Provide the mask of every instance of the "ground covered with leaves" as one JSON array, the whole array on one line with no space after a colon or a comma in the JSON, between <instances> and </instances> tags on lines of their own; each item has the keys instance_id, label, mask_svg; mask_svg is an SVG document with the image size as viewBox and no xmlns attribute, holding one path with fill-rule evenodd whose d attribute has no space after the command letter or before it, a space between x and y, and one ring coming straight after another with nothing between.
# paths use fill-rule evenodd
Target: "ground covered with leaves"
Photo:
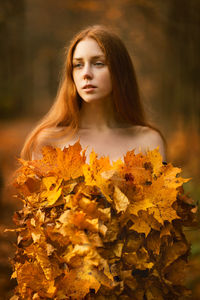
<instances>
[{"instance_id":1,"label":"ground covered with leaves","mask_svg":"<svg viewBox=\"0 0 200 300\"><path fill-rule=\"evenodd\" d=\"M182 228L196 224L196 207L194 201L184 194L183 184L189 180L180 176L181 169L162 162L162 158L157 149L150 151L145 155L129 151L124 157L124 163L120 160L111 163L108 156L98 158L95 152L90 152L90 164L86 163L85 153L78 142L64 150L47 146L43 148L43 156L42 160L26 161L19 159L21 166L17 171L14 184L17 190L17 196L24 204L23 208L14 214L14 221L17 226L17 237L16 254L12 261L13 269L12 278L16 278L18 283L12 300L23 299L107 299L120 300L131 299L139 300L164 299L189 299L191 293L184 285L185 274L188 266L188 257L190 253L190 244L187 240Z\"/></svg>"}]
</instances>

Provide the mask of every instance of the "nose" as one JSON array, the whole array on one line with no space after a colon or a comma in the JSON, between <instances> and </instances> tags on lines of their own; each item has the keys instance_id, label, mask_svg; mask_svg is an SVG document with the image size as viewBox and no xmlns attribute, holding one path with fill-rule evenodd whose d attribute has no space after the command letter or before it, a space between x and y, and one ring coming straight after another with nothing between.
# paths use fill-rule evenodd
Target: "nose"
<instances>
[{"instance_id":1,"label":"nose","mask_svg":"<svg viewBox=\"0 0 200 300\"><path fill-rule=\"evenodd\" d=\"M83 69L83 78L86 79L91 79L93 77L93 73L91 69L91 66L90 65L86 63Z\"/></svg>"}]
</instances>

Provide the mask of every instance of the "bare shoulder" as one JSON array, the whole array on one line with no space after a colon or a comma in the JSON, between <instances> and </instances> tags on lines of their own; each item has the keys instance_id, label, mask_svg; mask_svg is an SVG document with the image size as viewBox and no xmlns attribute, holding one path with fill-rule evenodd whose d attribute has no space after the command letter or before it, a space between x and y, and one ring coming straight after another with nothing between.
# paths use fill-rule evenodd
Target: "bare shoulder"
<instances>
[{"instance_id":1,"label":"bare shoulder","mask_svg":"<svg viewBox=\"0 0 200 300\"><path fill-rule=\"evenodd\" d=\"M138 137L138 139L140 143L141 149L142 147L143 152L145 152L149 150L153 150L158 147L159 147L159 151L162 156L164 162L166 159L166 154L165 143L162 137L159 132L149 127L145 126L136 126L136 128L134 129Z\"/></svg>"},{"instance_id":2,"label":"bare shoulder","mask_svg":"<svg viewBox=\"0 0 200 300\"><path fill-rule=\"evenodd\" d=\"M41 159L42 157L42 147L47 145L54 146L54 147L57 146L56 141L55 135L57 131L58 132L62 130L61 129L56 127L55 128L51 127L53 128L46 128L39 133L36 140L36 146L35 150L32 154L32 159Z\"/></svg>"}]
</instances>

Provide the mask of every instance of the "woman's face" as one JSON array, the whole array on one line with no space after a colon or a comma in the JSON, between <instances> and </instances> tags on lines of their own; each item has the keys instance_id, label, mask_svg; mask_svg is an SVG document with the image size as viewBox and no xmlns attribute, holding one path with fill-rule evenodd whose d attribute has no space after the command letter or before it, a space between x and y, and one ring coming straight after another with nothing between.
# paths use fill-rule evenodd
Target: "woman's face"
<instances>
[{"instance_id":1,"label":"woman's face","mask_svg":"<svg viewBox=\"0 0 200 300\"><path fill-rule=\"evenodd\" d=\"M106 61L105 55L95 40L91 38L85 38L78 43L75 49L73 57L73 77L76 88L79 95L84 101L89 103L95 101L100 100L104 100L109 99L112 91L112 86L110 72L108 67Z\"/></svg>"}]
</instances>

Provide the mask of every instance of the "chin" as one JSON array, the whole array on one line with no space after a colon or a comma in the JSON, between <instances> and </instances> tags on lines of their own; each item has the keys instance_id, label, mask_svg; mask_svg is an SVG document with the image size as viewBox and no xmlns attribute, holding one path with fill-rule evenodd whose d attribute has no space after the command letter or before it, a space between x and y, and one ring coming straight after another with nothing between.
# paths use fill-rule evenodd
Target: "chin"
<instances>
[{"instance_id":1,"label":"chin","mask_svg":"<svg viewBox=\"0 0 200 300\"><path fill-rule=\"evenodd\" d=\"M84 98L86 99L82 98L83 102L90 103L103 101L103 99L99 98L91 98L87 97L89 98Z\"/></svg>"}]
</instances>

